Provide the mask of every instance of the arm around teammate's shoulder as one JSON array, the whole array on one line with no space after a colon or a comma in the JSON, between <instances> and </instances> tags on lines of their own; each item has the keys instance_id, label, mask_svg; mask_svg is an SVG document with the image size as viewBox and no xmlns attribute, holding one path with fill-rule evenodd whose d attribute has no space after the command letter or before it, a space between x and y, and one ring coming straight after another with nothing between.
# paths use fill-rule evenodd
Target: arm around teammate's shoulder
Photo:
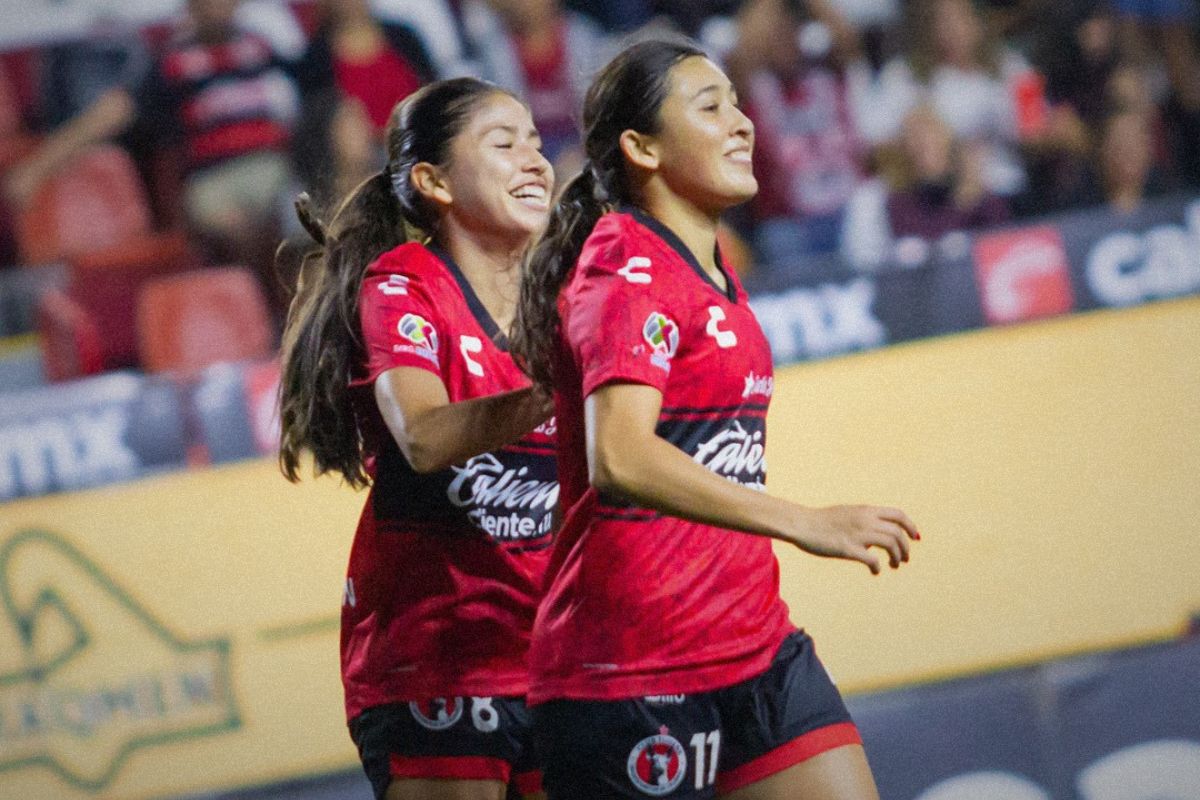
<instances>
[{"instance_id":1,"label":"arm around teammate's shoulder","mask_svg":"<svg viewBox=\"0 0 1200 800\"><path fill-rule=\"evenodd\" d=\"M716 475L655 433L663 394L652 386L633 383L611 383L594 390L585 401L585 419L590 483L599 491L683 519L779 539L814 555L860 561L876 575L881 571L881 561L870 549L877 546L887 552L890 566L896 568L909 559L910 541L921 538L913 522L900 509L862 505L809 508L756 491Z\"/></svg>"},{"instance_id":2,"label":"arm around teammate's shoulder","mask_svg":"<svg viewBox=\"0 0 1200 800\"><path fill-rule=\"evenodd\" d=\"M411 367L396 367L385 372L376 380L374 391L376 402L391 434L413 470L419 473L435 472L514 442L546 420L554 413L551 398L531 387L458 402L452 403L440 378L427 370Z\"/></svg>"}]
</instances>

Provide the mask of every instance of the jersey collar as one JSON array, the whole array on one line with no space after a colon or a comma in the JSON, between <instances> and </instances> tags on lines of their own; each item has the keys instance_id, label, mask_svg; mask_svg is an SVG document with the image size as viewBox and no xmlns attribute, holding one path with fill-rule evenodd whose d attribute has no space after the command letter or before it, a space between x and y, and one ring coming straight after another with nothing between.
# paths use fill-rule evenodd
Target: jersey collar
<instances>
[{"instance_id":1,"label":"jersey collar","mask_svg":"<svg viewBox=\"0 0 1200 800\"><path fill-rule=\"evenodd\" d=\"M731 303L737 303L737 291L729 272L724 265L719 246L715 247L715 259L717 267L725 277L726 287L723 291L702 266L694 254L680 238L668 227L656 218L638 208L631 206L624 206L620 211L631 215L635 220L655 233L687 263L701 279L719 293L723 294Z\"/></svg>"},{"instance_id":2,"label":"jersey collar","mask_svg":"<svg viewBox=\"0 0 1200 800\"><path fill-rule=\"evenodd\" d=\"M473 288L449 252L434 243L430 242L427 247L446 267L457 284L472 314L489 339L502 351L508 352L509 348L507 336L499 327L478 297Z\"/></svg>"}]
</instances>

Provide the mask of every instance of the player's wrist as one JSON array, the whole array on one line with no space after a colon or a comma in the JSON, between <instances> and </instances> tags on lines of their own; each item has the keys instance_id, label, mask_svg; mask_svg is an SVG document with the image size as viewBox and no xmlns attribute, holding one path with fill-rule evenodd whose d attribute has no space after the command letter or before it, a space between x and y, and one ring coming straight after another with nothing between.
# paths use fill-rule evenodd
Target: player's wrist
<instances>
[{"instance_id":1,"label":"player's wrist","mask_svg":"<svg viewBox=\"0 0 1200 800\"><path fill-rule=\"evenodd\" d=\"M804 525L798 523L805 513L807 509L785 500L767 495L762 495L766 503L766 512L762 532L770 537L798 546L801 541Z\"/></svg>"}]
</instances>

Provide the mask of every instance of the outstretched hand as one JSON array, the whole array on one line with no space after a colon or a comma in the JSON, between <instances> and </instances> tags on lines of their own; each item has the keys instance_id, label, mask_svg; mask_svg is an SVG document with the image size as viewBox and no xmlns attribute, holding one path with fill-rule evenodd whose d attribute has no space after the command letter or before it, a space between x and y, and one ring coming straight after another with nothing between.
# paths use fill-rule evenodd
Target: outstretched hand
<instances>
[{"instance_id":1,"label":"outstretched hand","mask_svg":"<svg viewBox=\"0 0 1200 800\"><path fill-rule=\"evenodd\" d=\"M870 549L877 547L887 551L890 568L895 569L909 560L911 541L918 541L921 537L914 523L901 509L860 505L844 506L805 510L796 535L788 538L797 546L808 553L824 557L839 558L861 562L877 575L882 570L880 557Z\"/></svg>"}]
</instances>

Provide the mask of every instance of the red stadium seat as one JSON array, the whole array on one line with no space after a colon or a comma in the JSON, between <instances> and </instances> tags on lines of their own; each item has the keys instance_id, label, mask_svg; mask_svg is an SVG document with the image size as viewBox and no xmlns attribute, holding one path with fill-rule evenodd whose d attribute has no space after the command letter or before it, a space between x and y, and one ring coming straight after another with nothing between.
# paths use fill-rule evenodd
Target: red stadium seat
<instances>
[{"instance_id":1,"label":"red stadium seat","mask_svg":"<svg viewBox=\"0 0 1200 800\"><path fill-rule=\"evenodd\" d=\"M137 301L142 285L153 279L182 272L199 265L199 260L190 249L185 235L181 232L164 234L143 234L111 247L77 256L69 260L70 294L92 317L103 334L105 369L138 366L139 352L137 332Z\"/></svg>"},{"instance_id":2,"label":"red stadium seat","mask_svg":"<svg viewBox=\"0 0 1200 800\"><path fill-rule=\"evenodd\" d=\"M146 282L138 301L137 326L143 368L151 372L173 371L192 373L218 362L263 358L271 354L274 346L268 309L259 284L249 270L239 267L199 270Z\"/></svg>"},{"instance_id":3,"label":"red stadium seat","mask_svg":"<svg viewBox=\"0 0 1200 800\"><path fill-rule=\"evenodd\" d=\"M41 343L44 372L49 381L63 381L98 373L104 370L104 351L100 330L95 321L87 311L64 291L53 289L42 295L37 308L37 325Z\"/></svg>"},{"instance_id":4,"label":"red stadium seat","mask_svg":"<svg viewBox=\"0 0 1200 800\"><path fill-rule=\"evenodd\" d=\"M144 186L132 160L124 150L114 145L102 145L88 151L42 186L17 220L17 240L23 262L31 264L53 262L118 245L131 238L149 233L151 229L151 215Z\"/></svg>"}]
</instances>

